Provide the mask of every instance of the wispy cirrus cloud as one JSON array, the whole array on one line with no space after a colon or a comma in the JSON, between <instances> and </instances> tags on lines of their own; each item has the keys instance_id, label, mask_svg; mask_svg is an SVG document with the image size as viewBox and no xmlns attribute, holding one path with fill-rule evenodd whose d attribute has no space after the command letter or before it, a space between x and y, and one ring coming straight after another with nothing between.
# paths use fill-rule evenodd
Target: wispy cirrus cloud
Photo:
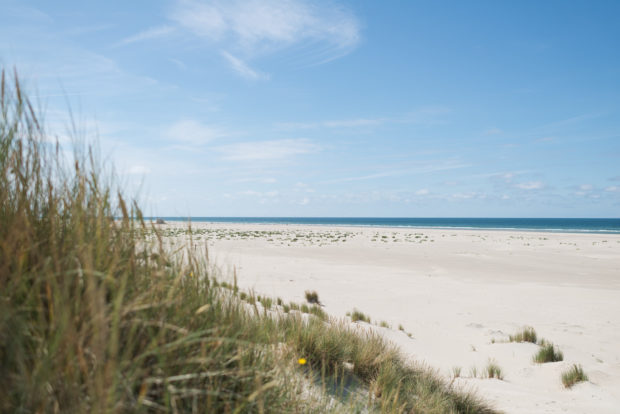
<instances>
[{"instance_id":1,"label":"wispy cirrus cloud","mask_svg":"<svg viewBox=\"0 0 620 414\"><path fill-rule=\"evenodd\" d=\"M206 125L198 121L190 119L187 119L176 122L168 127L165 132L165 137L171 140L187 144L201 146L215 139L223 137L228 135L228 133L218 128Z\"/></svg>"},{"instance_id":2,"label":"wispy cirrus cloud","mask_svg":"<svg viewBox=\"0 0 620 414\"><path fill-rule=\"evenodd\" d=\"M215 0L209 1L181 0L176 3L170 16L173 21L197 35L216 41L228 40L234 42L233 46L248 51L258 52L284 48L305 40L325 43L325 47L350 48L355 47L360 39L360 24L350 10L327 3L313 3L303 0L235 0Z\"/></svg>"},{"instance_id":3,"label":"wispy cirrus cloud","mask_svg":"<svg viewBox=\"0 0 620 414\"><path fill-rule=\"evenodd\" d=\"M320 151L320 146L307 139L300 138L298 139L287 139L263 141L242 142L216 147L215 149L223 154L225 160L239 161L268 160L282 159L298 155L312 153Z\"/></svg>"},{"instance_id":4,"label":"wispy cirrus cloud","mask_svg":"<svg viewBox=\"0 0 620 414\"><path fill-rule=\"evenodd\" d=\"M145 30L134 35L125 38L118 42L115 46L122 46L138 42L160 38L167 36L171 34L176 31L175 27L165 25L163 26L153 27Z\"/></svg>"},{"instance_id":5,"label":"wispy cirrus cloud","mask_svg":"<svg viewBox=\"0 0 620 414\"><path fill-rule=\"evenodd\" d=\"M390 177L411 175L428 173L469 167L470 164L458 162L451 160L447 161L429 161L412 167L400 169L380 171L375 173L363 175L339 178L331 180L325 181L325 183L334 183L360 181L385 178Z\"/></svg>"},{"instance_id":6,"label":"wispy cirrus cloud","mask_svg":"<svg viewBox=\"0 0 620 414\"><path fill-rule=\"evenodd\" d=\"M430 106L419 108L400 115L390 116L368 117L361 117L308 122L278 122L273 125L277 129L289 130L302 129L319 129L323 128L330 129L361 128L365 128L387 124L437 125L445 121L441 118L451 111L445 107L438 107Z\"/></svg>"},{"instance_id":7,"label":"wispy cirrus cloud","mask_svg":"<svg viewBox=\"0 0 620 414\"><path fill-rule=\"evenodd\" d=\"M227 52L220 52L229 63L233 70L243 77L249 80L264 80L269 79L269 75L259 72L251 68L247 63L235 56Z\"/></svg>"},{"instance_id":8,"label":"wispy cirrus cloud","mask_svg":"<svg viewBox=\"0 0 620 414\"><path fill-rule=\"evenodd\" d=\"M544 188L544 184L540 181L531 181L533 182L528 182L516 184L515 187L525 190L539 190Z\"/></svg>"},{"instance_id":9,"label":"wispy cirrus cloud","mask_svg":"<svg viewBox=\"0 0 620 414\"><path fill-rule=\"evenodd\" d=\"M235 71L247 79L264 79L265 75L257 76L260 72L250 68L249 60L285 49L296 48L303 49L309 64L321 64L345 55L356 47L360 40L360 24L354 14L346 8L337 6L332 3L311 2L306 0L211 0L207 1L189 0L177 0L168 17L178 27L224 51L222 55Z\"/></svg>"},{"instance_id":10,"label":"wispy cirrus cloud","mask_svg":"<svg viewBox=\"0 0 620 414\"><path fill-rule=\"evenodd\" d=\"M302 129L334 128L351 128L366 127L380 125L388 120L386 118L356 118L352 119L332 120L316 122L281 122L274 125L277 129L289 130Z\"/></svg>"}]
</instances>

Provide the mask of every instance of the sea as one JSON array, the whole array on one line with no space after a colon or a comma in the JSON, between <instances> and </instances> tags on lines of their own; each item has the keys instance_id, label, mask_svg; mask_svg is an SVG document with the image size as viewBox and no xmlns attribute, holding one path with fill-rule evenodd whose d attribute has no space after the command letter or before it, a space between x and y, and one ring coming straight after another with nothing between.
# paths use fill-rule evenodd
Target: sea
<instances>
[{"instance_id":1,"label":"sea","mask_svg":"<svg viewBox=\"0 0 620 414\"><path fill-rule=\"evenodd\" d=\"M620 234L620 218L422 218L352 217L190 217L152 217L151 219L161 218L167 221L182 221L228 223L279 224L295 224L333 226L389 227L420 229L436 228L441 229L468 229L501 230L536 231L547 232L582 233Z\"/></svg>"}]
</instances>

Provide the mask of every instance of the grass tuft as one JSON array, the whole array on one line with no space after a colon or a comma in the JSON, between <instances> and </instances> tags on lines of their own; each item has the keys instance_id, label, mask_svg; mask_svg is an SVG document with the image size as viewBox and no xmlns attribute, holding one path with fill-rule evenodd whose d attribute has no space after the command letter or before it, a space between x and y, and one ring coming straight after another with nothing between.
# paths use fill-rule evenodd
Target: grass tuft
<instances>
[{"instance_id":1,"label":"grass tuft","mask_svg":"<svg viewBox=\"0 0 620 414\"><path fill-rule=\"evenodd\" d=\"M509 335L509 342L530 342L536 344L537 342L537 335L535 330L531 327L526 326L519 331L513 335Z\"/></svg>"},{"instance_id":2,"label":"grass tuft","mask_svg":"<svg viewBox=\"0 0 620 414\"><path fill-rule=\"evenodd\" d=\"M574 364L569 370L563 372L561 375L562 382L565 388L570 388L577 383L580 382L588 381L587 375L585 374L581 365Z\"/></svg>"},{"instance_id":3,"label":"grass tuft","mask_svg":"<svg viewBox=\"0 0 620 414\"><path fill-rule=\"evenodd\" d=\"M318 293L315 291L305 291L305 297L308 303L313 304L320 304Z\"/></svg>"},{"instance_id":4,"label":"grass tuft","mask_svg":"<svg viewBox=\"0 0 620 414\"><path fill-rule=\"evenodd\" d=\"M534 362L539 363L544 363L562 361L563 359L563 353L553 344L549 342L545 342L545 344L541 346L537 354L535 354L533 358Z\"/></svg>"},{"instance_id":5,"label":"grass tuft","mask_svg":"<svg viewBox=\"0 0 620 414\"><path fill-rule=\"evenodd\" d=\"M495 379L503 380L503 373L501 367L494 361L490 360L486 366L486 370L487 378L497 378Z\"/></svg>"},{"instance_id":6,"label":"grass tuft","mask_svg":"<svg viewBox=\"0 0 620 414\"><path fill-rule=\"evenodd\" d=\"M371 321L370 317L365 314L362 312L356 309L354 309L351 313L350 317L351 317L352 322L362 321L365 322L370 323Z\"/></svg>"}]
</instances>

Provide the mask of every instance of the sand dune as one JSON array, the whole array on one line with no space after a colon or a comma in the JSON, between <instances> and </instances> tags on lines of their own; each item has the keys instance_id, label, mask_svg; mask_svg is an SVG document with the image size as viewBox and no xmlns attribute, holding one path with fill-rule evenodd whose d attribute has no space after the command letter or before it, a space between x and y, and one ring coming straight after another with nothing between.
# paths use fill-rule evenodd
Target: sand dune
<instances>
[{"instance_id":1,"label":"sand dune","mask_svg":"<svg viewBox=\"0 0 620 414\"><path fill-rule=\"evenodd\" d=\"M392 329L370 326L392 340L414 359L436 368L448 378L460 366L460 376L454 382L479 390L480 394L508 413L617 413L620 406L620 235L569 234L505 231L331 227L292 225L225 224L193 223L196 246L208 244L212 258L225 270L235 268L240 286L287 300L304 301L304 290L316 290L327 312L340 318L356 307L372 317L373 322L386 321ZM557 345L564 354L564 361L537 365L531 360L540 347L531 343L508 343L508 337L524 325L534 326L539 336ZM590 380L568 389L563 388L559 375L574 363L582 365ZM498 363L503 373L503 380L479 378L490 359ZM169 223L164 229L185 228L185 223Z\"/></svg>"}]
</instances>

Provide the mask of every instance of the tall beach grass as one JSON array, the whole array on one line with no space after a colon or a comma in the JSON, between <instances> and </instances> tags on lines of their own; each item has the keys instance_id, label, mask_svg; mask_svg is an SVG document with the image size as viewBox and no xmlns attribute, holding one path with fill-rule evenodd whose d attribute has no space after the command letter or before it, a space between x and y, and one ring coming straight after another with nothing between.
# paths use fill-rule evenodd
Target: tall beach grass
<instances>
[{"instance_id":1,"label":"tall beach grass","mask_svg":"<svg viewBox=\"0 0 620 414\"><path fill-rule=\"evenodd\" d=\"M263 312L252 294L217 281L205 257L189 248L173 254L164 249L158 228L144 221L139 206L115 187L90 151L77 152L73 161L64 160L58 144L53 144L15 76L2 72L0 93L0 412L349 412L359 410L373 412L492 413L493 409L473 394L453 388L430 369L407 362L397 349L370 330L351 328L349 322L328 320L320 311L303 315L291 304L286 314L278 301L262 298ZM355 377L355 392L338 392L326 386L328 378L341 378Z\"/></svg>"}]
</instances>

